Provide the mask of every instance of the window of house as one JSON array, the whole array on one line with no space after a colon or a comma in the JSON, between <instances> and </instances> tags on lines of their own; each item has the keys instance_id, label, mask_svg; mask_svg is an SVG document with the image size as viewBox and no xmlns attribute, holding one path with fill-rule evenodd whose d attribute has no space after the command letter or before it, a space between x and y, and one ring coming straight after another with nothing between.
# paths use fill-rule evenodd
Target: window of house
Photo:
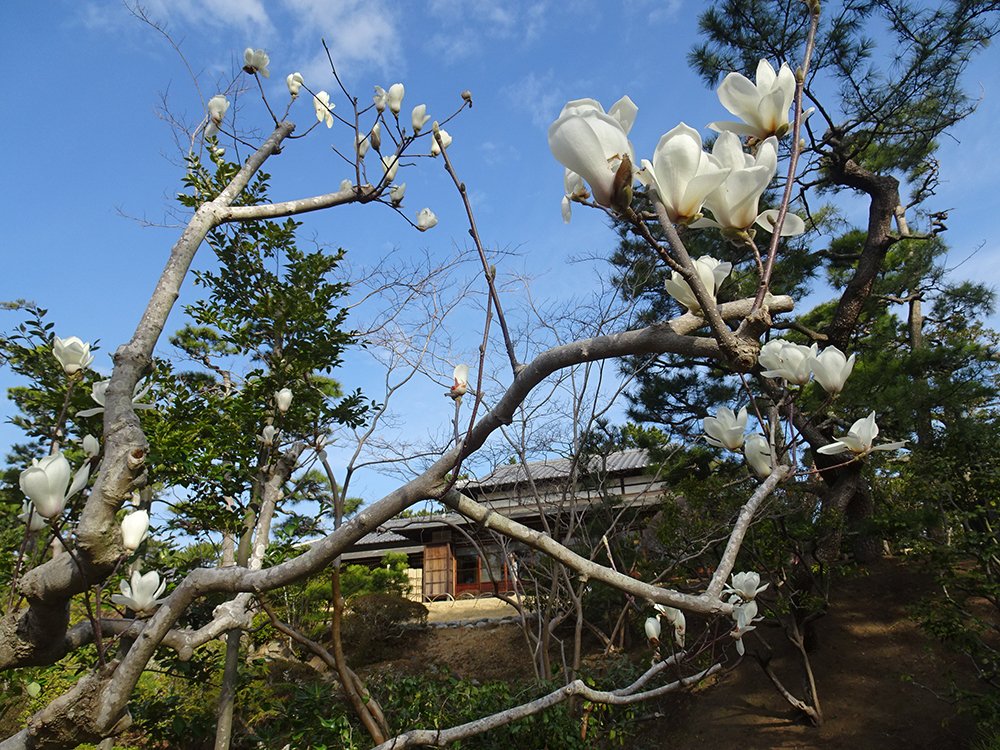
<instances>
[{"instance_id":1,"label":"window of house","mask_svg":"<svg viewBox=\"0 0 1000 750\"><path fill-rule=\"evenodd\" d=\"M456 583L460 585L477 584L479 581L479 571L478 558L474 550L462 550L457 552L456 559Z\"/></svg>"}]
</instances>

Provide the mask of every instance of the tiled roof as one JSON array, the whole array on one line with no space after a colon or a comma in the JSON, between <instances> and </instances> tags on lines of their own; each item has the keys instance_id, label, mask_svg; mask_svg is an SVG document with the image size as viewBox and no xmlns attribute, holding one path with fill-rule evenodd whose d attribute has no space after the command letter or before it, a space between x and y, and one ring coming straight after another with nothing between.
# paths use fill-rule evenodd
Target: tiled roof
<instances>
[{"instance_id":1,"label":"tiled roof","mask_svg":"<svg viewBox=\"0 0 1000 750\"><path fill-rule=\"evenodd\" d=\"M573 467L573 461L565 458L560 458L519 464L501 466L481 480L469 480L465 488L486 490L526 482L529 478L534 481L550 481L568 477ZM639 473L650 464L648 453L645 449L632 449L613 453L604 457L596 456L590 459L588 467L590 471L599 471L614 474L634 472Z\"/></svg>"},{"instance_id":2,"label":"tiled roof","mask_svg":"<svg viewBox=\"0 0 1000 750\"><path fill-rule=\"evenodd\" d=\"M410 541L405 537L390 531L376 530L365 535L358 540L353 546L353 548L375 545L379 546L396 543L405 543Z\"/></svg>"}]
</instances>

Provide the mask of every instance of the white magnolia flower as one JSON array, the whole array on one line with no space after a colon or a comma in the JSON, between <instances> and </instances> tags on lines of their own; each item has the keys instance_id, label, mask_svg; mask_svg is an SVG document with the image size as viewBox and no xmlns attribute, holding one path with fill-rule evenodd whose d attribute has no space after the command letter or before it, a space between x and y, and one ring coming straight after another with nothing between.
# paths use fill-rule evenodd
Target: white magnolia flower
<instances>
[{"instance_id":1,"label":"white magnolia flower","mask_svg":"<svg viewBox=\"0 0 1000 750\"><path fill-rule=\"evenodd\" d=\"M125 516L121 523L122 543L126 550L131 552L135 551L146 537L148 532L149 522L149 513L145 510L138 510Z\"/></svg>"},{"instance_id":2,"label":"white magnolia flower","mask_svg":"<svg viewBox=\"0 0 1000 750\"><path fill-rule=\"evenodd\" d=\"M728 74L717 90L720 101L729 112L741 118L742 122L728 121L713 122L707 127L718 132L728 131L738 135L753 136L761 140L771 136L782 137L790 128L788 113L794 98L795 86L794 74L787 64L783 64L777 74L767 60L761 59L758 64L755 83L735 71Z\"/></svg>"},{"instance_id":3,"label":"white magnolia flower","mask_svg":"<svg viewBox=\"0 0 1000 750\"><path fill-rule=\"evenodd\" d=\"M773 339L765 344L761 349L758 362L761 366L767 368L761 373L766 377L783 378L789 383L799 385L807 383L812 373L811 362L817 351L817 345L808 346L795 344L783 339Z\"/></svg>"},{"instance_id":4,"label":"white magnolia flower","mask_svg":"<svg viewBox=\"0 0 1000 750\"><path fill-rule=\"evenodd\" d=\"M286 84L292 98L296 98L299 94L301 88L304 84L304 78L300 72L297 71L290 74L286 77Z\"/></svg>"},{"instance_id":5,"label":"white magnolia flower","mask_svg":"<svg viewBox=\"0 0 1000 750\"><path fill-rule=\"evenodd\" d=\"M691 225L697 227L713 227L737 231L748 230L758 220L758 201L775 175L777 164L776 139L770 138L758 146L756 156L745 153L740 138L732 133L723 132L714 143L712 154L719 166L729 170L728 175L719 187L706 196L704 201L705 207L711 211L713 219L703 218Z\"/></svg>"},{"instance_id":6,"label":"white magnolia flower","mask_svg":"<svg viewBox=\"0 0 1000 750\"><path fill-rule=\"evenodd\" d=\"M406 183L397 184L392 186L389 192L390 200L393 206L397 207L401 205L405 194L406 187Z\"/></svg>"},{"instance_id":7,"label":"white magnolia flower","mask_svg":"<svg viewBox=\"0 0 1000 750\"><path fill-rule=\"evenodd\" d=\"M386 104L390 110L394 115L398 116L401 110L402 101L405 93L404 87L402 83L396 83L391 86L385 95Z\"/></svg>"},{"instance_id":8,"label":"white magnolia flower","mask_svg":"<svg viewBox=\"0 0 1000 750\"><path fill-rule=\"evenodd\" d=\"M444 148L447 149L451 144L453 140L449 133L445 130L436 127L435 132L439 134ZM436 137L432 139L430 152L431 156L436 157L441 153L442 148L438 144L437 138Z\"/></svg>"},{"instance_id":9,"label":"white magnolia flower","mask_svg":"<svg viewBox=\"0 0 1000 750\"><path fill-rule=\"evenodd\" d=\"M764 437L756 433L752 433L746 436L743 449L745 458L749 466L758 477L766 479L772 472L772 458L769 443Z\"/></svg>"},{"instance_id":10,"label":"white magnolia flower","mask_svg":"<svg viewBox=\"0 0 1000 750\"><path fill-rule=\"evenodd\" d=\"M209 120L204 132L205 137L212 137L218 133L226 113L230 105L228 100L223 94L217 94L210 99L207 105L207 109Z\"/></svg>"},{"instance_id":11,"label":"white magnolia flower","mask_svg":"<svg viewBox=\"0 0 1000 750\"><path fill-rule=\"evenodd\" d=\"M364 159L371 145L368 137L360 132L356 134L356 152L359 159Z\"/></svg>"},{"instance_id":12,"label":"white magnolia flower","mask_svg":"<svg viewBox=\"0 0 1000 750\"><path fill-rule=\"evenodd\" d=\"M34 506L29 500L25 499L22 504L22 513L18 514L18 519L27 524L27 532L32 533L38 531L46 527L47 522L46 518L34 510Z\"/></svg>"},{"instance_id":13,"label":"white magnolia flower","mask_svg":"<svg viewBox=\"0 0 1000 750\"><path fill-rule=\"evenodd\" d=\"M684 613L679 609L667 605L655 604L654 607L672 626L674 630L675 641L680 648L684 648L686 631L686 619Z\"/></svg>"},{"instance_id":14,"label":"white magnolia flower","mask_svg":"<svg viewBox=\"0 0 1000 750\"><path fill-rule=\"evenodd\" d=\"M88 434L82 439L82 447L86 455L91 458L96 457L100 452L100 445L98 440L95 436Z\"/></svg>"},{"instance_id":15,"label":"white magnolia flower","mask_svg":"<svg viewBox=\"0 0 1000 750\"><path fill-rule=\"evenodd\" d=\"M550 149L557 161L576 173L588 184L596 203L609 208L616 198L613 193L617 173L625 160L631 165L635 164L634 150L627 137L638 109L629 97L625 96L613 105L610 112L606 113L600 103L592 99L572 100L565 105L558 119L548 129L548 140ZM626 186L629 190L634 179L629 175Z\"/></svg>"},{"instance_id":16,"label":"white magnolia flower","mask_svg":"<svg viewBox=\"0 0 1000 750\"><path fill-rule=\"evenodd\" d=\"M438 219L431 209L427 208L422 208L417 216L416 226L421 231L425 231L437 225Z\"/></svg>"},{"instance_id":17,"label":"white magnolia flower","mask_svg":"<svg viewBox=\"0 0 1000 750\"><path fill-rule=\"evenodd\" d=\"M60 450L59 452L41 459L32 459L32 465L20 473L19 482L20 489L33 504L37 514L50 519L62 513L68 500L86 485L90 471L90 462L86 461L71 479L72 472L69 463Z\"/></svg>"},{"instance_id":18,"label":"white magnolia flower","mask_svg":"<svg viewBox=\"0 0 1000 750\"><path fill-rule=\"evenodd\" d=\"M395 179L399 166L399 157L394 153L387 155L381 156L381 161L385 174L385 182L390 183Z\"/></svg>"},{"instance_id":19,"label":"white magnolia flower","mask_svg":"<svg viewBox=\"0 0 1000 750\"><path fill-rule=\"evenodd\" d=\"M448 395L454 399L459 399L467 393L468 389L469 367L465 364L459 364L454 368L453 375L453 382Z\"/></svg>"},{"instance_id":20,"label":"white magnolia flower","mask_svg":"<svg viewBox=\"0 0 1000 750\"><path fill-rule=\"evenodd\" d=\"M105 408L106 393L111 381L109 379L96 382L92 385L91 397L99 406L94 408L83 410L77 413L77 417L89 417L103 412ZM144 385L141 380L135 387L133 391L132 402L133 409L140 410L146 410L155 408L155 404L143 403L138 401L149 392L151 385Z\"/></svg>"},{"instance_id":21,"label":"white magnolia flower","mask_svg":"<svg viewBox=\"0 0 1000 750\"><path fill-rule=\"evenodd\" d=\"M272 425L266 425L263 429L261 435L258 436L258 440L265 446L272 446L274 443L280 431Z\"/></svg>"},{"instance_id":22,"label":"white magnolia flower","mask_svg":"<svg viewBox=\"0 0 1000 750\"><path fill-rule=\"evenodd\" d=\"M648 640L658 644L661 631L661 626L658 617L648 617L645 622L644 627L645 633Z\"/></svg>"},{"instance_id":23,"label":"white magnolia flower","mask_svg":"<svg viewBox=\"0 0 1000 750\"><path fill-rule=\"evenodd\" d=\"M381 122L376 122L373 126L369 137L372 147L377 151L379 151L381 147Z\"/></svg>"},{"instance_id":24,"label":"white magnolia flower","mask_svg":"<svg viewBox=\"0 0 1000 750\"><path fill-rule=\"evenodd\" d=\"M733 410L727 407L720 407L714 417L706 417L703 421L703 425L707 442L712 445L734 451L738 450L742 447L748 418L748 413L745 407L741 409L738 415L734 414Z\"/></svg>"},{"instance_id":25,"label":"white magnolia flower","mask_svg":"<svg viewBox=\"0 0 1000 750\"><path fill-rule=\"evenodd\" d=\"M88 368L95 358L90 353L90 343L84 342L77 337L73 336L65 339L55 336L53 340L53 353L67 375L74 375Z\"/></svg>"},{"instance_id":26,"label":"white magnolia flower","mask_svg":"<svg viewBox=\"0 0 1000 750\"><path fill-rule=\"evenodd\" d=\"M120 584L121 594L112 594L112 601L117 604L128 607L138 613L142 613L153 610L163 602L159 598L165 590L166 581L161 581L158 571L151 571L143 575L138 571L134 571L131 576L131 584L123 579Z\"/></svg>"},{"instance_id":27,"label":"white magnolia flower","mask_svg":"<svg viewBox=\"0 0 1000 750\"><path fill-rule=\"evenodd\" d=\"M330 103L330 98L328 92L324 91L320 91L314 97L314 108L317 119L320 123L325 123L328 128L332 128L333 120L332 111L336 105Z\"/></svg>"},{"instance_id":28,"label":"white magnolia flower","mask_svg":"<svg viewBox=\"0 0 1000 750\"><path fill-rule=\"evenodd\" d=\"M867 417L854 422L847 434L831 444L819 448L816 452L827 455L833 455L845 452L850 452L858 456L867 454L873 451L884 451L895 450L905 445L906 441L892 442L876 446L872 443L879 433L879 429L875 421L875 413L873 410Z\"/></svg>"},{"instance_id":29,"label":"white magnolia flower","mask_svg":"<svg viewBox=\"0 0 1000 750\"><path fill-rule=\"evenodd\" d=\"M575 200L586 200L590 195L585 186L582 178L575 172L567 168L564 171L564 182L565 194L562 200L562 216L565 223L570 223L571 217L571 203Z\"/></svg>"},{"instance_id":30,"label":"white magnolia flower","mask_svg":"<svg viewBox=\"0 0 1000 750\"><path fill-rule=\"evenodd\" d=\"M694 261L695 268L703 285L714 300L721 285L732 270L732 263L722 262L709 256L702 256ZM676 300L688 308L690 312L698 314L702 311L693 291L687 282L679 272L673 271L670 278L665 281L665 289Z\"/></svg>"},{"instance_id":31,"label":"white magnolia flower","mask_svg":"<svg viewBox=\"0 0 1000 750\"><path fill-rule=\"evenodd\" d=\"M426 114L426 104L419 104L413 108L411 115L411 119L414 135L418 134L430 119L430 115Z\"/></svg>"},{"instance_id":32,"label":"white magnolia flower","mask_svg":"<svg viewBox=\"0 0 1000 750\"><path fill-rule=\"evenodd\" d=\"M737 651L741 657L745 654L745 648L742 640L742 636L755 629L754 623L764 618L757 617L759 609L755 600L750 600L736 604L732 614L736 627L730 634L736 641Z\"/></svg>"},{"instance_id":33,"label":"white magnolia flower","mask_svg":"<svg viewBox=\"0 0 1000 750\"><path fill-rule=\"evenodd\" d=\"M387 92L380 86L376 85L374 88L373 102L378 112L383 112L386 106L387 98Z\"/></svg>"},{"instance_id":34,"label":"white magnolia flower","mask_svg":"<svg viewBox=\"0 0 1000 750\"><path fill-rule=\"evenodd\" d=\"M293 393L291 389L285 387L274 393L274 398L276 406L279 412L283 414L289 410L293 397Z\"/></svg>"},{"instance_id":35,"label":"white magnolia flower","mask_svg":"<svg viewBox=\"0 0 1000 750\"><path fill-rule=\"evenodd\" d=\"M638 176L641 181L653 190L673 223L688 224L701 217L701 208L707 196L721 186L731 170L722 167L714 156L708 154L703 150L701 137L699 133L682 122L660 138L651 161L642 160L643 169Z\"/></svg>"},{"instance_id":36,"label":"white magnolia flower","mask_svg":"<svg viewBox=\"0 0 1000 750\"><path fill-rule=\"evenodd\" d=\"M754 599L756 595L768 588L769 584L760 585L760 576L757 572L747 571L748 572L734 573L731 577L731 584L726 587L726 593L738 595L742 601L746 602Z\"/></svg>"},{"instance_id":37,"label":"white magnolia flower","mask_svg":"<svg viewBox=\"0 0 1000 750\"><path fill-rule=\"evenodd\" d=\"M855 361L856 355L852 354L849 358L835 346L828 346L818 354L813 354L810 358L810 364L815 379L829 394L836 394L841 392L847 379L852 372Z\"/></svg>"},{"instance_id":38,"label":"white magnolia flower","mask_svg":"<svg viewBox=\"0 0 1000 750\"><path fill-rule=\"evenodd\" d=\"M269 57L263 49L257 49L247 48L244 53L244 71L251 74L258 73L264 77L269 79L269 73L268 66L270 61Z\"/></svg>"},{"instance_id":39,"label":"white magnolia flower","mask_svg":"<svg viewBox=\"0 0 1000 750\"><path fill-rule=\"evenodd\" d=\"M780 236L796 236L806 232L806 226L804 220L796 214L789 211L787 211L783 221ZM768 209L759 214L755 222L756 225L762 228L769 233L773 234L777 219L779 213L777 209Z\"/></svg>"}]
</instances>

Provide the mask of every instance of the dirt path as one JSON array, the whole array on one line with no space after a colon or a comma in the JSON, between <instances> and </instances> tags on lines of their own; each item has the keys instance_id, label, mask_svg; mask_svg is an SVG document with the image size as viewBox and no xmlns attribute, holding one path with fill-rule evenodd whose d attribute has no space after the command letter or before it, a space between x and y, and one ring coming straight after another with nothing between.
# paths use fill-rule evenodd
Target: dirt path
<instances>
[{"instance_id":1,"label":"dirt path","mask_svg":"<svg viewBox=\"0 0 1000 750\"><path fill-rule=\"evenodd\" d=\"M675 696L668 702L665 717L655 722L646 736L670 737L668 744L637 743L636 748L669 747L673 750L703 750L721 748L792 750L896 750L968 748L974 727L966 716L957 717L954 708L933 694L946 694L950 673L958 667L957 657L929 640L908 616L907 607L927 589L921 575L894 562L885 562L872 569L869 575L845 581L830 614L818 623L818 650L813 654L825 724L818 729L805 725L775 691L755 661L749 659L698 695ZM786 685L796 691L800 685L798 666L784 647L773 662ZM782 644L784 637L776 630L764 633L771 644ZM749 649L761 647L748 639Z\"/></svg>"}]
</instances>

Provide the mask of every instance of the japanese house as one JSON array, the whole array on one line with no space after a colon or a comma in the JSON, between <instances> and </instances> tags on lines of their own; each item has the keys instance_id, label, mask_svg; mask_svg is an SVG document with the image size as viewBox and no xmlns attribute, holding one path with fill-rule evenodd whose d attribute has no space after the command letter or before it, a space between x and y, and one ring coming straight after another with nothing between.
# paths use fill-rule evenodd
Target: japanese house
<instances>
[{"instance_id":1,"label":"japanese house","mask_svg":"<svg viewBox=\"0 0 1000 750\"><path fill-rule=\"evenodd\" d=\"M657 504L665 490L645 450L627 450L589 459L585 467L578 461L559 459L501 466L481 480L466 480L459 488L470 497L531 528L544 529L545 522L575 514L581 516L597 502L619 509L649 509ZM402 552L408 556L414 597L427 600L512 591L517 581L517 546L501 545L495 535L455 512L393 519L358 541L342 558L344 562L377 565L387 552Z\"/></svg>"}]
</instances>

